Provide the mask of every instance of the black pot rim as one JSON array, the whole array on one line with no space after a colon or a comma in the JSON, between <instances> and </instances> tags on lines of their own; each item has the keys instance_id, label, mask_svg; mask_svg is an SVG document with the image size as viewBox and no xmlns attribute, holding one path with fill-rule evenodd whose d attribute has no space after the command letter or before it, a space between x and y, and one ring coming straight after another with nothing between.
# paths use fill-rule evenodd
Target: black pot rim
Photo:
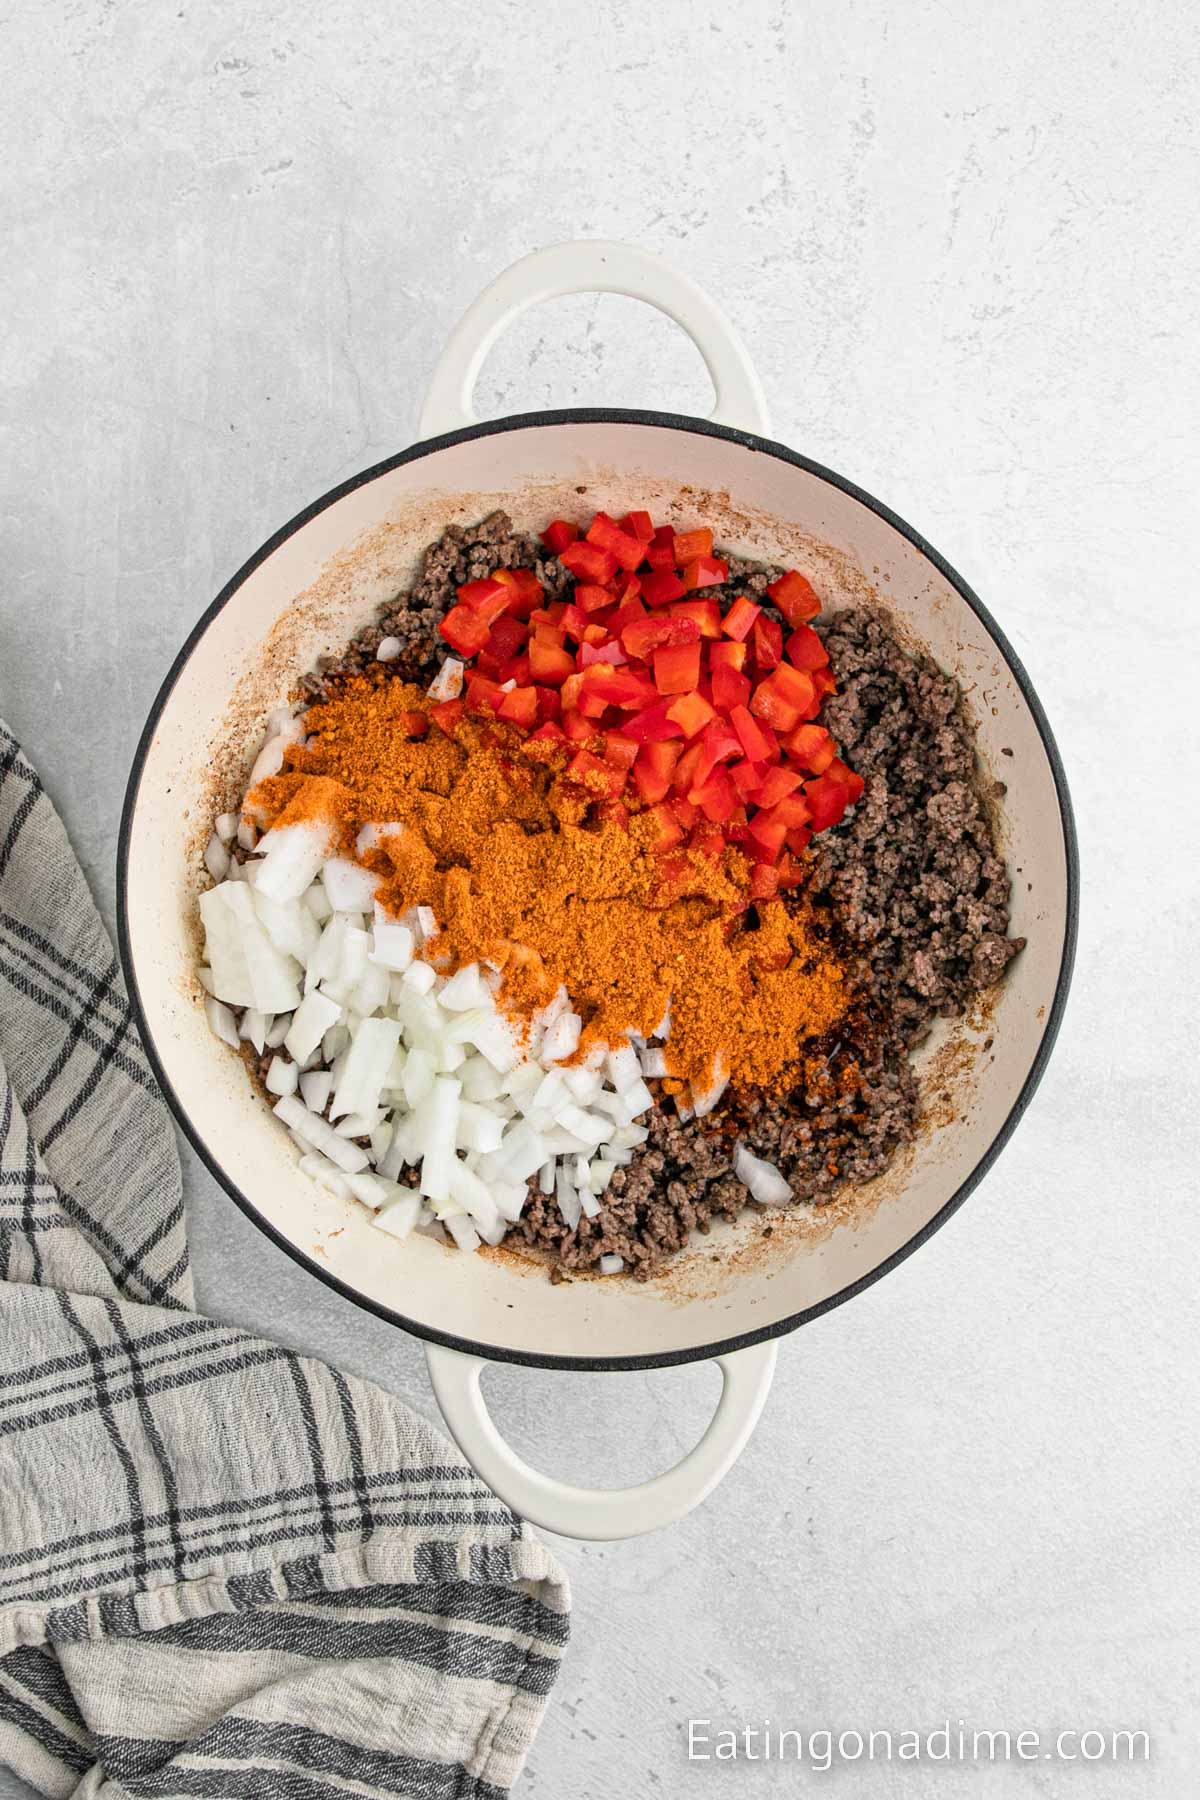
<instances>
[{"instance_id":1,"label":"black pot rim","mask_svg":"<svg viewBox=\"0 0 1200 1800\"><path fill-rule=\"evenodd\" d=\"M147 1058L179 1126L207 1169L238 1207L275 1244L322 1283L356 1305L418 1337L450 1349L492 1361L564 1370L623 1371L674 1366L721 1356L786 1335L848 1301L899 1266L950 1219L993 1166L1025 1112L1043 1076L1058 1035L1072 977L1078 925L1079 869L1077 840L1067 780L1056 742L1033 684L1006 636L970 586L921 534L880 501L843 476L780 443L740 429L689 416L634 409L574 408L509 415L423 440L345 480L300 511L257 550L221 590L191 630L159 688L136 749L122 808L117 858L117 920L119 945L133 1010ZM393 469L461 442L522 429L590 423L646 425L723 439L801 469L853 497L901 535L940 572L982 622L1004 658L1034 719L1051 769L1058 801L1067 875L1063 948L1053 1001L1045 1019L1037 1052L1019 1095L982 1158L932 1219L872 1271L809 1308L764 1326L704 1345L631 1356L559 1356L497 1347L426 1326L357 1292L284 1237L237 1187L197 1132L157 1053L139 991L131 952L127 902L130 843L133 818L150 743L170 696L199 639L253 571L310 520L343 497Z\"/></svg>"}]
</instances>

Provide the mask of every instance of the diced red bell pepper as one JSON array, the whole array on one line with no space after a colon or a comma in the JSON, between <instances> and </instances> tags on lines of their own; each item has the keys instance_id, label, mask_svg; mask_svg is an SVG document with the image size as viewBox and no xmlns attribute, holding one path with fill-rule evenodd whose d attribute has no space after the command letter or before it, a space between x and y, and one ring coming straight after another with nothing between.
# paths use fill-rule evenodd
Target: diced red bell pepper
<instances>
[{"instance_id":1,"label":"diced red bell pepper","mask_svg":"<svg viewBox=\"0 0 1200 1800\"><path fill-rule=\"evenodd\" d=\"M615 557L606 550L591 542L578 540L567 545L559 554L560 560L576 578L591 584L605 585L615 577L618 565Z\"/></svg>"},{"instance_id":2,"label":"diced red bell pepper","mask_svg":"<svg viewBox=\"0 0 1200 1800\"><path fill-rule=\"evenodd\" d=\"M601 698L604 704L626 709L649 705L657 700L657 690L646 675L629 667L615 668L607 664L594 664L583 673L583 693Z\"/></svg>"},{"instance_id":3,"label":"diced red bell pepper","mask_svg":"<svg viewBox=\"0 0 1200 1800\"><path fill-rule=\"evenodd\" d=\"M668 702L663 700L631 715L623 724L622 730L641 745L683 737L682 727L669 716Z\"/></svg>"},{"instance_id":4,"label":"diced red bell pepper","mask_svg":"<svg viewBox=\"0 0 1200 1800\"><path fill-rule=\"evenodd\" d=\"M728 567L724 561L706 556L691 559L680 571L684 587L690 591L724 583L728 577Z\"/></svg>"},{"instance_id":5,"label":"diced red bell pepper","mask_svg":"<svg viewBox=\"0 0 1200 1800\"><path fill-rule=\"evenodd\" d=\"M797 856L803 855L810 843L813 833L810 826L799 826L790 829L787 835L786 842L790 851Z\"/></svg>"},{"instance_id":6,"label":"diced red bell pepper","mask_svg":"<svg viewBox=\"0 0 1200 1800\"><path fill-rule=\"evenodd\" d=\"M596 736L596 727L594 721L586 717L575 708L569 708L564 705L561 717L561 727L566 738L573 742L589 742Z\"/></svg>"},{"instance_id":7,"label":"diced red bell pepper","mask_svg":"<svg viewBox=\"0 0 1200 1800\"><path fill-rule=\"evenodd\" d=\"M621 643L630 656L645 660L660 646L681 645L696 642L700 635L700 627L694 618L676 616L673 612L669 614L645 614L630 621L621 631Z\"/></svg>"},{"instance_id":8,"label":"diced red bell pepper","mask_svg":"<svg viewBox=\"0 0 1200 1800\"><path fill-rule=\"evenodd\" d=\"M629 813L623 799L607 799L598 803L595 808L595 814L598 819L624 832L629 831Z\"/></svg>"},{"instance_id":9,"label":"diced red bell pepper","mask_svg":"<svg viewBox=\"0 0 1200 1800\"><path fill-rule=\"evenodd\" d=\"M578 526L574 523L559 519L552 521L541 535L542 541L553 555L559 556L565 547L578 538Z\"/></svg>"},{"instance_id":10,"label":"diced red bell pepper","mask_svg":"<svg viewBox=\"0 0 1200 1800\"><path fill-rule=\"evenodd\" d=\"M828 771L805 785L805 796L810 810L812 829L818 833L841 821L849 802L848 788Z\"/></svg>"},{"instance_id":11,"label":"diced red bell pepper","mask_svg":"<svg viewBox=\"0 0 1200 1800\"><path fill-rule=\"evenodd\" d=\"M651 516L646 510L635 510L627 514L620 522L622 529L645 544L653 538L654 528Z\"/></svg>"},{"instance_id":12,"label":"diced red bell pepper","mask_svg":"<svg viewBox=\"0 0 1200 1800\"><path fill-rule=\"evenodd\" d=\"M732 817L737 805L737 795L730 777L724 768L719 765L712 769L701 787L690 790L688 798L697 805L709 820L717 824L724 824Z\"/></svg>"},{"instance_id":13,"label":"diced red bell pepper","mask_svg":"<svg viewBox=\"0 0 1200 1800\"><path fill-rule=\"evenodd\" d=\"M725 848L725 837L720 824L702 820L693 829L689 837L688 848L697 853L714 859L721 858Z\"/></svg>"},{"instance_id":14,"label":"diced red bell pepper","mask_svg":"<svg viewBox=\"0 0 1200 1800\"><path fill-rule=\"evenodd\" d=\"M436 704L430 708L429 717L447 736L453 738L465 709L465 703L461 697Z\"/></svg>"},{"instance_id":15,"label":"diced red bell pepper","mask_svg":"<svg viewBox=\"0 0 1200 1800\"><path fill-rule=\"evenodd\" d=\"M825 727L810 723L802 723L785 739L785 746L789 754L800 766L814 775L823 774L834 759L836 752L833 739Z\"/></svg>"},{"instance_id":16,"label":"diced red bell pepper","mask_svg":"<svg viewBox=\"0 0 1200 1800\"><path fill-rule=\"evenodd\" d=\"M573 598L576 605L587 615L595 614L612 603L613 595L607 587L581 582L576 585Z\"/></svg>"},{"instance_id":17,"label":"diced red bell pepper","mask_svg":"<svg viewBox=\"0 0 1200 1800\"><path fill-rule=\"evenodd\" d=\"M530 669L533 680L537 683L558 687L575 672L575 664L570 652L563 648L543 642L535 636L530 643L529 652Z\"/></svg>"},{"instance_id":18,"label":"diced red bell pepper","mask_svg":"<svg viewBox=\"0 0 1200 1800\"><path fill-rule=\"evenodd\" d=\"M670 569L654 570L641 578L642 596L648 606L655 607L682 598L686 591L678 576Z\"/></svg>"},{"instance_id":19,"label":"diced red bell pepper","mask_svg":"<svg viewBox=\"0 0 1200 1800\"><path fill-rule=\"evenodd\" d=\"M651 805L664 798L670 789L674 769L680 757L681 745L677 737L674 741L647 742L639 747L633 769L634 782L644 803Z\"/></svg>"},{"instance_id":20,"label":"diced red bell pepper","mask_svg":"<svg viewBox=\"0 0 1200 1800\"><path fill-rule=\"evenodd\" d=\"M672 616L678 618L691 618L695 620L703 637L714 640L719 639L721 635L721 615L717 600L683 599L672 605L671 610Z\"/></svg>"},{"instance_id":21,"label":"diced red bell pepper","mask_svg":"<svg viewBox=\"0 0 1200 1800\"><path fill-rule=\"evenodd\" d=\"M748 840L751 846L757 846L768 853L772 861L782 848L788 827L785 821L776 817L773 809L756 811L748 822Z\"/></svg>"},{"instance_id":22,"label":"diced red bell pepper","mask_svg":"<svg viewBox=\"0 0 1200 1800\"><path fill-rule=\"evenodd\" d=\"M677 793L666 803L676 820L684 831L690 831L697 821L699 814L698 808L684 795Z\"/></svg>"},{"instance_id":23,"label":"diced red bell pepper","mask_svg":"<svg viewBox=\"0 0 1200 1800\"><path fill-rule=\"evenodd\" d=\"M703 739L709 767L720 762L729 762L739 759L742 755L741 743L736 733L727 720L715 716L703 731Z\"/></svg>"},{"instance_id":24,"label":"diced red bell pepper","mask_svg":"<svg viewBox=\"0 0 1200 1800\"><path fill-rule=\"evenodd\" d=\"M802 715L815 709L815 692L810 674L797 669L789 663L782 663L768 678L768 685L784 699L799 709Z\"/></svg>"},{"instance_id":25,"label":"diced red bell pepper","mask_svg":"<svg viewBox=\"0 0 1200 1800\"><path fill-rule=\"evenodd\" d=\"M770 764L756 764L747 759L731 764L730 773L736 789L743 802L751 803L755 802L765 774Z\"/></svg>"},{"instance_id":26,"label":"diced red bell pepper","mask_svg":"<svg viewBox=\"0 0 1200 1800\"><path fill-rule=\"evenodd\" d=\"M827 696L838 693L836 681L830 668L823 666L814 669L810 672L814 685L814 689L819 702Z\"/></svg>"},{"instance_id":27,"label":"diced red bell pepper","mask_svg":"<svg viewBox=\"0 0 1200 1800\"><path fill-rule=\"evenodd\" d=\"M628 738L624 733L611 731L606 734L604 753L604 759L613 766L627 771L632 768L639 752L640 747L635 740Z\"/></svg>"},{"instance_id":28,"label":"diced red bell pepper","mask_svg":"<svg viewBox=\"0 0 1200 1800\"><path fill-rule=\"evenodd\" d=\"M713 546L713 534L709 527L700 527L687 532L674 534L674 554L676 565L682 567L693 560L702 557L711 557Z\"/></svg>"},{"instance_id":29,"label":"diced red bell pepper","mask_svg":"<svg viewBox=\"0 0 1200 1800\"><path fill-rule=\"evenodd\" d=\"M561 717L561 695L556 687L538 685L535 689L537 695L539 722L556 722Z\"/></svg>"},{"instance_id":30,"label":"diced red bell pepper","mask_svg":"<svg viewBox=\"0 0 1200 1800\"><path fill-rule=\"evenodd\" d=\"M734 707L730 716L733 727L740 741L746 757L752 764L770 760L770 744L755 720L745 706Z\"/></svg>"},{"instance_id":31,"label":"diced red bell pepper","mask_svg":"<svg viewBox=\"0 0 1200 1800\"><path fill-rule=\"evenodd\" d=\"M808 624L800 624L788 638L786 647L789 661L796 668L802 671L812 671L829 663L828 651L817 633Z\"/></svg>"},{"instance_id":32,"label":"diced red bell pepper","mask_svg":"<svg viewBox=\"0 0 1200 1800\"><path fill-rule=\"evenodd\" d=\"M426 713L413 710L407 710L396 714L396 726L403 735L410 738L421 738L427 734L429 721Z\"/></svg>"},{"instance_id":33,"label":"diced red bell pepper","mask_svg":"<svg viewBox=\"0 0 1200 1800\"><path fill-rule=\"evenodd\" d=\"M543 598L543 590L534 572L524 568L513 569L501 568L493 571L493 579L506 587L510 595L507 611L517 618L527 619L532 611L540 605Z\"/></svg>"},{"instance_id":34,"label":"diced red bell pepper","mask_svg":"<svg viewBox=\"0 0 1200 1800\"><path fill-rule=\"evenodd\" d=\"M602 642L585 641L580 647L578 660L581 670L603 661L612 666L620 666L625 664L627 660L626 654L620 642L615 639L610 638Z\"/></svg>"},{"instance_id":35,"label":"diced red bell pepper","mask_svg":"<svg viewBox=\"0 0 1200 1800\"><path fill-rule=\"evenodd\" d=\"M746 639L760 614L761 608L742 594L733 603L723 617L722 628L725 636L740 643Z\"/></svg>"},{"instance_id":36,"label":"diced red bell pepper","mask_svg":"<svg viewBox=\"0 0 1200 1800\"><path fill-rule=\"evenodd\" d=\"M766 592L790 624L798 626L816 616L821 610L821 602L810 582L799 572L793 570L787 572L768 586Z\"/></svg>"},{"instance_id":37,"label":"diced red bell pepper","mask_svg":"<svg viewBox=\"0 0 1200 1800\"><path fill-rule=\"evenodd\" d=\"M772 807L780 800L797 790L801 784L801 776L795 771L780 765L768 767L763 777L761 785L755 799L758 806L762 808Z\"/></svg>"},{"instance_id":38,"label":"diced red bell pepper","mask_svg":"<svg viewBox=\"0 0 1200 1800\"><path fill-rule=\"evenodd\" d=\"M617 608L607 623L607 627L614 637L620 637L627 625L647 616L646 609L640 597L636 597Z\"/></svg>"},{"instance_id":39,"label":"diced red bell pepper","mask_svg":"<svg viewBox=\"0 0 1200 1800\"><path fill-rule=\"evenodd\" d=\"M680 755L671 776L671 788L677 794L686 795L692 788L702 784L712 765L705 760L705 751L702 739L694 739Z\"/></svg>"},{"instance_id":40,"label":"diced red bell pepper","mask_svg":"<svg viewBox=\"0 0 1200 1800\"><path fill-rule=\"evenodd\" d=\"M712 673L712 688L714 704L723 711L730 712L736 706L746 706L751 696L752 688L749 678L727 663L719 662L714 667Z\"/></svg>"},{"instance_id":41,"label":"diced red bell pepper","mask_svg":"<svg viewBox=\"0 0 1200 1800\"><path fill-rule=\"evenodd\" d=\"M751 712L764 720L779 732L789 732L802 721L803 709L790 700L776 682L777 671L756 687L750 706Z\"/></svg>"},{"instance_id":42,"label":"diced red bell pepper","mask_svg":"<svg viewBox=\"0 0 1200 1800\"><path fill-rule=\"evenodd\" d=\"M701 646L698 639L689 643L667 644L653 650L654 679L657 690L663 694L682 694L690 692L698 686L700 675Z\"/></svg>"},{"instance_id":43,"label":"diced red bell pepper","mask_svg":"<svg viewBox=\"0 0 1200 1800\"><path fill-rule=\"evenodd\" d=\"M573 603L565 608L559 623L565 635L573 639L577 642L581 641L588 624L587 615Z\"/></svg>"},{"instance_id":44,"label":"diced red bell pepper","mask_svg":"<svg viewBox=\"0 0 1200 1800\"><path fill-rule=\"evenodd\" d=\"M683 828L667 803L661 802L651 806L646 815L652 826L652 833L650 841L651 848L660 853L680 842L684 834Z\"/></svg>"},{"instance_id":45,"label":"diced red bell pepper","mask_svg":"<svg viewBox=\"0 0 1200 1800\"><path fill-rule=\"evenodd\" d=\"M502 686L511 680L518 686L529 685L532 678L528 654L522 653L508 659L500 665L497 676Z\"/></svg>"},{"instance_id":46,"label":"diced red bell pepper","mask_svg":"<svg viewBox=\"0 0 1200 1800\"><path fill-rule=\"evenodd\" d=\"M576 699L577 710L587 718L598 723L603 719L608 707L608 702L601 693L585 686L580 689Z\"/></svg>"},{"instance_id":47,"label":"diced red bell pepper","mask_svg":"<svg viewBox=\"0 0 1200 1800\"><path fill-rule=\"evenodd\" d=\"M538 726L525 741L521 748L525 753L543 758L548 756L553 749L562 747L568 741L560 726L554 720L547 720Z\"/></svg>"},{"instance_id":48,"label":"diced red bell pepper","mask_svg":"<svg viewBox=\"0 0 1200 1800\"><path fill-rule=\"evenodd\" d=\"M486 620L489 626L506 610L513 595L507 586L491 577L486 577L461 584L456 591L458 601Z\"/></svg>"},{"instance_id":49,"label":"diced red bell pepper","mask_svg":"<svg viewBox=\"0 0 1200 1800\"><path fill-rule=\"evenodd\" d=\"M750 899L757 901L766 901L776 897L779 889L779 873L778 868L767 863L757 863L751 869L749 887Z\"/></svg>"},{"instance_id":50,"label":"diced red bell pepper","mask_svg":"<svg viewBox=\"0 0 1200 1800\"><path fill-rule=\"evenodd\" d=\"M782 629L778 622L760 613L753 626L753 644L755 660L759 670L764 673L775 668L782 659Z\"/></svg>"},{"instance_id":51,"label":"diced red bell pepper","mask_svg":"<svg viewBox=\"0 0 1200 1800\"><path fill-rule=\"evenodd\" d=\"M620 573L612 585L612 590L615 602L619 606L623 606L640 597L642 589L641 579L637 575L629 573Z\"/></svg>"},{"instance_id":52,"label":"diced red bell pepper","mask_svg":"<svg viewBox=\"0 0 1200 1800\"><path fill-rule=\"evenodd\" d=\"M654 571L673 571L675 566L675 536L671 526L660 526L654 532L646 551L646 560Z\"/></svg>"},{"instance_id":53,"label":"diced red bell pepper","mask_svg":"<svg viewBox=\"0 0 1200 1800\"><path fill-rule=\"evenodd\" d=\"M787 829L791 830L809 823L811 816L811 812L806 793L795 791L776 801L770 809L771 817L783 822Z\"/></svg>"},{"instance_id":54,"label":"diced red bell pepper","mask_svg":"<svg viewBox=\"0 0 1200 1800\"><path fill-rule=\"evenodd\" d=\"M714 670L719 665L725 665L739 672L744 669L748 654L748 646L743 642L729 641L722 639L711 644L709 648L709 661Z\"/></svg>"},{"instance_id":55,"label":"diced red bell pepper","mask_svg":"<svg viewBox=\"0 0 1200 1800\"><path fill-rule=\"evenodd\" d=\"M457 604L449 610L440 623L439 631L451 647L467 658L477 655L486 643L490 632L490 627L487 621L465 604Z\"/></svg>"},{"instance_id":56,"label":"diced red bell pepper","mask_svg":"<svg viewBox=\"0 0 1200 1800\"><path fill-rule=\"evenodd\" d=\"M591 791L607 799L615 799L624 788L628 771L616 768L585 749L579 749L565 770L566 776L586 787Z\"/></svg>"},{"instance_id":57,"label":"diced red bell pepper","mask_svg":"<svg viewBox=\"0 0 1200 1800\"><path fill-rule=\"evenodd\" d=\"M529 636L528 627L516 618L506 614L498 618L492 628L485 647L486 653L501 662L505 661L516 655Z\"/></svg>"},{"instance_id":58,"label":"diced red bell pepper","mask_svg":"<svg viewBox=\"0 0 1200 1800\"><path fill-rule=\"evenodd\" d=\"M466 703L468 710L474 713L487 712L495 713L502 697L502 690L499 684L474 670L467 672Z\"/></svg>"},{"instance_id":59,"label":"diced red bell pepper","mask_svg":"<svg viewBox=\"0 0 1200 1800\"><path fill-rule=\"evenodd\" d=\"M830 779L837 781L847 790L848 804L855 804L861 798L865 785L863 777L849 768L840 758L835 757L829 766L826 773Z\"/></svg>"},{"instance_id":60,"label":"diced red bell pepper","mask_svg":"<svg viewBox=\"0 0 1200 1800\"><path fill-rule=\"evenodd\" d=\"M630 571L636 570L645 558L645 545L639 538L623 531L611 517L603 512L597 512L587 532L587 541L597 546L611 555L619 566Z\"/></svg>"},{"instance_id":61,"label":"diced red bell pepper","mask_svg":"<svg viewBox=\"0 0 1200 1800\"><path fill-rule=\"evenodd\" d=\"M536 688L532 686L517 687L505 693L497 708L497 716L523 728L531 728L537 723L538 711Z\"/></svg>"},{"instance_id":62,"label":"diced red bell pepper","mask_svg":"<svg viewBox=\"0 0 1200 1800\"><path fill-rule=\"evenodd\" d=\"M697 692L682 693L668 709L668 717L674 720L681 728L685 737L690 738L698 734L715 715L712 705Z\"/></svg>"}]
</instances>

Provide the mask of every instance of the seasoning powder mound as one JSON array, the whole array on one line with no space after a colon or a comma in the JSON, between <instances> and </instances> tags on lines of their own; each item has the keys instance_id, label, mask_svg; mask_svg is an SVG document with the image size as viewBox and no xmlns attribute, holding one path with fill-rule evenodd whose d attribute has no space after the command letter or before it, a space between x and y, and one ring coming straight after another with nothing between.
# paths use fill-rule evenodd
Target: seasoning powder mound
<instances>
[{"instance_id":1,"label":"seasoning powder mound","mask_svg":"<svg viewBox=\"0 0 1200 1800\"><path fill-rule=\"evenodd\" d=\"M499 723L463 717L453 740L427 725L428 701L421 691L393 678L355 677L307 712L308 744L288 750L288 771L257 786L249 801L261 821L319 815L329 819L346 854L364 823L396 826L357 858L381 877L378 899L393 913L419 903L432 907L441 929L428 954L446 972L472 961L490 961L503 969L500 1004L521 1022L564 985L584 1023L579 1055L596 1042L619 1043L627 1031L651 1036L671 1004L668 1063L673 1075L705 1088L720 1067L738 1084L784 1090L800 1068L803 1040L825 1033L844 1013L852 997L845 971L817 937L803 894L745 909L747 865L736 852L673 858L670 890L641 815L592 817L589 797L562 776L563 756L543 762L523 752L519 735Z\"/></svg>"}]
</instances>

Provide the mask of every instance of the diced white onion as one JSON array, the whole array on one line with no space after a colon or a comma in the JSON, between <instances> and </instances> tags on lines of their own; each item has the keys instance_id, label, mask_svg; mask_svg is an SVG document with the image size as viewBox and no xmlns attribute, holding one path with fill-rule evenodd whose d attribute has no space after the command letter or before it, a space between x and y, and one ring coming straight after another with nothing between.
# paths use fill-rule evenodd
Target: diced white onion
<instances>
[{"instance_id":1,"label":"diced white onion","mask_svg":"<svg viewBox=\"0 0 1200 1800\"><path fill-rule=\"evenodd\" d=\"M427 690L429 697L440 703L455 699L461 694L464 683L464 663L452 657L446 657Z\"/></svg>"},{"instance_id":2,"label":"diced white onion","mask_svg":"<svg viewBox=\"0 0 1200 1800\"><path fill-rule=\"evenodd\" d=\"M210 995L205 1002L205 1011L208 1024L213 1033L232 1048L237 1049L239 1045L238 1027L233 1014L229 1007Z\"/></svg>"},{"instance_id":3,"label":"diced white onion","mask_svg":"<svg viewBox=\"0 0 1200 1800\"><path fill-rule=\"evenodd\" d=\"M357 863L338 857L331 857L323 863L321 878L330 902L336 912L368 911L372 908L379 878Z\"/></svg>"},{"instance_id":4,"label":"diced white onion","mask_svg":"<svg viewBox=\"0 0 1200 1800\"><path fill-rule=\"evenodd\" d=\"M207 842L204 854L205 866L215 882L222 882L228 873L231 858L230 853L221 837L214 831Z\"/></svg>"},{"instance_id":5,"label":"diced white onion","mask_svg":"<svg viewBox=\"0 0 1200 1800\"><path fill-rule=\"evenodd\" d=\"M361 1148L339 1137L332 1127L307 1109L296 1096L285 1096L278 1101L274 1109L275 1114L312 1148L319 1151L345 1173L356 1173L366 1169L369 1159Z\"/></svg>"},{"instance_id":6,"label":"diced white onion","mask_svg":"<svg viewBox=\"0 0 1200 1800\"><path fill-rule=\"evenodd\" d=\"M231 843L236 836L239 822L239 815L234 812L228 812L218 816L215 821L215 830L222 843L227 844Z\"/></svg>"},{"instance_id":7,"label":"diced white onion","mask_svg":"<svg viewBox=\"0 0 1200 1800\"><path fill-rule=\"evenodd\" d=\"M296 1094L299 1078L299 1070L295 1062L276 1055L271 1061L264 1079L264 1084L269 1092L278 1096L287 1096Z\"/></svg>"},{"instance_id":8,"label":"diced white onion","mask_svg":"<svg viewBox=\"0 0 1200 1800\"><path fill-rule=\"evenodd\" d=\"M314 990L301 1000L294 1011L290 1028L284 1040L284 1045L295 1060L304 1063L320 1043L326 1031L341 1018L341 1007L322 993Z\"/></svg>"},{"instance_id":9,"label":"diced white onion","mask_svg":"<svg viewBox=\"0 0 1200 1800\"><path fill-rule=\"evenodd\" d=\"M398 658L402 648L400 640L394 636L387 636L379 642L376 652L376 659L381 662L389 662Z\"/></svg>"},{"instance_id":10,"label":"diced white onion","mask_svg":"<svg viewBox=\"0 0 1200 1800\"><path fill-rule=\"evenodd\" d=\"M734 1173L749 1189L753 1198L763 1206L786 1206L795 1198L790 1185L775 1165L753 1154L743 1143L739 1142L734 1150Z\"/></svg>"},{"instance_id":11,"label":"diced white onion","mask_svg":"<svg viewBox=\"0 0 1200 1800\"><path fill-rule=\"evenodd\" d=\"M304 1103L310 1110L318 1114L323 1113L328 1100L332 1084L332 1075L329 1070L314 1070L299 1076L299 1090Z\"/></svg>"},{"instance_id":12,"label":"diced white onion","mask_svg":"<svg viewBox=\"0 0 1200 1800\"><path fill-rule=\"evenodd\" d=\"M612 1275L620 1273L624 1268L624 1261L622 1257L614 1253L606 1253L600 1257L598 1265L601 1275Z\"/></svg>"}]
</instances>

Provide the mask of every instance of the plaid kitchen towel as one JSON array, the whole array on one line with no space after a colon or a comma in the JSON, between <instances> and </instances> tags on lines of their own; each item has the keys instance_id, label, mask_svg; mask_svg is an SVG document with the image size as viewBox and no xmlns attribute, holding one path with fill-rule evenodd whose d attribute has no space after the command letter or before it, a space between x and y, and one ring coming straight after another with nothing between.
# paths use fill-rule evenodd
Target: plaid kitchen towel
<instances>
[{"instance_id":1,"label":"plaid kitchen towel","mask_svg":"<svg viewBox=\"0 0 1200 1800\"><path fill-rule=\"evenodd\" d=\"M118 964L58 818L14 739L0 724L0 1758L46 1796L323 1800L332 1796L496 1800L512 1784L539 1723L569 1630L566 1580L548 1552L441 1438L388 1393L194 1311L176 1150L166 1113L139 1045Z\"/></svg>"}]
</instances>

